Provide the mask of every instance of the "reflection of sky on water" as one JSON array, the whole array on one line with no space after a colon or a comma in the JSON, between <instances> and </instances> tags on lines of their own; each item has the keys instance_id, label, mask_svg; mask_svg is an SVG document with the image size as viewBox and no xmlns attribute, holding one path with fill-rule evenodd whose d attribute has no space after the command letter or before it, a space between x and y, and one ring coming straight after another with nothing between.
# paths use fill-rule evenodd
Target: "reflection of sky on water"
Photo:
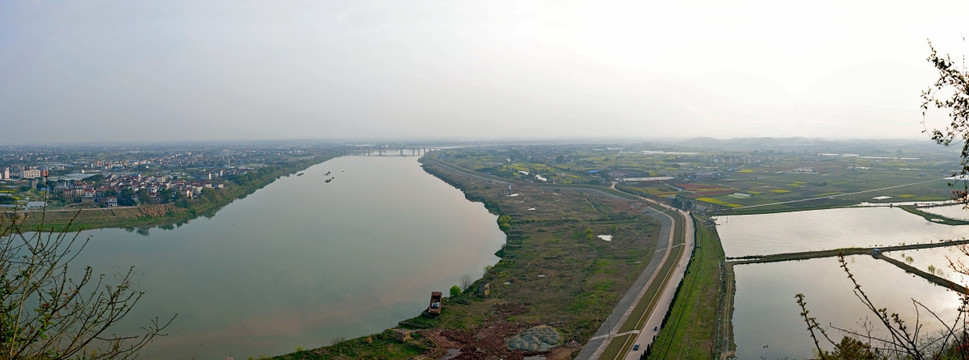
<instances>
[{"instance_id":1,"label":"reflection of sky on water","mask_svg":"<svg viewBox=\"0 0 969 360\"><path fill-rule=\"evenodd\" d=\"M733 322L738 359L777 358L810 358L813 354L813 343L802 319L794 295L803 292L811 316L816 317L819 324L826 327L833 340L839 341L843 334L829 327L829 325L861 331L860 323L866 317L872 321L878 320L853 294L853 287L835 257L792 262L742 265L735 266L737 289ZM877 307L886 307L891 312L899 312L911 327L916 321L912 298L921 302L947 320L954 318L959 301L956 294L904 271L886 262L867 256L852 256L847 258L849 268ZM923 310L920 317L924 325L923 333L929 334L942 328L937 321L927 319L930 315Z\"/></svg>"},{"instance_id":2,"label":"reflection of sky on water","mask_svg":"<svg viewBox=\"0 0 969 360\"><path fill-rule=\"evenodd\" d=\"M153 317L180 313L168 336L147 347L146 358L209 358L272 355L329 344L332 338L361 336L395 325L397 321L419 314L432 290L444 291L466 274L479 277L484 266L498 261L493 254L505 240L494 219L481 204L467 202L461 192L423 172L413 158L346 158L335 159L306 170L304 176L288 176L225 208L210 219L200 218L170 231L154 228L147 237L119 229L90 231L94 238L77 263L92 263L100 273L135 265L142 274L137 284L148 293L126 320L127 327L136 329ZM329 183L324 182L324 173L331 170L336 179Z\"/></svg>"},{"instance_id":3,"label":"reflection of sky on water","mask_svg":"<svg viewBox=\"0 0 969 360\"><path fill-rule=\"evenodd\" d=\"M717 217L718 229L727 257L822 250L844 247L865 247L934 242L944 239L962 239L969 235L969 226L952 226L933 223L897 208L845 208L757 215L727 216Z\"/></svg>"},{"instance_id":4,"label":"reflection of sky on water","mask_svg":"<svg viewBox=\"0 0 969 360\"><path fill-rule=\"evenodd\" d=\"M969 209L966 209L962 203L957 205L926 208L918 209L924 212L940 215L950 218L954 219L963 220L969 220Z\"/></svg>"},{"instance_id":5,"label":"reflection of sky on water","mask_svg":"<svg viewBox=\"0 0 969 360\"><path fill-rule=\"evenodd\" d=\"M798 293L805 293L809 311L821 324L861 330L862 317L875 318L852 293L853 287L834 257L790 262L742 265L735 266L737 292L733 320L738 358L804 358L813 356L813 345L794 297ZM719 233L727 256L737 256L795 252L858 246L878 246L933 242L943 239L961 239L969 235L969 226L952 226L935 224L896 208L849 208L759 215L721 217L717 219ZM887 263L868 256L852 256L847 258L851 270L877 307L887 307L890 312L898 312L914 327L915 318L912 297L921 302L946 319L953 319L958 302L956 294ZM924 270L930 265L937 267L946 265L945 255L959 255L950 248L901 252L913 258L913 266ZM941 328L937 321L927 321L928 313L921 313L926 335ZM832 340L839 341L842 333L832 331ZM946 267L943 271L950 277L952 272ZM890 252L890 256L903 256L898 252Z\"/></svg>"},{"instance_id":6,"label":"reflection of sky on water","mask_svg":"<svg viewBox=\"0 0 969 360\"><path fill-rule=\"evenodd\" d=\"M956 263L960 262L965 265L969 265L969 258L961 251L959 246L952 246L948 247L934 248L925 249L887 252L885 255L901 260L918 269L929 272L930 265L936 275L941 276L959 284L965 285L969 284L969 276L964 275L954 271L950 264L950 259Z\"/></svg>"}]
</instances>

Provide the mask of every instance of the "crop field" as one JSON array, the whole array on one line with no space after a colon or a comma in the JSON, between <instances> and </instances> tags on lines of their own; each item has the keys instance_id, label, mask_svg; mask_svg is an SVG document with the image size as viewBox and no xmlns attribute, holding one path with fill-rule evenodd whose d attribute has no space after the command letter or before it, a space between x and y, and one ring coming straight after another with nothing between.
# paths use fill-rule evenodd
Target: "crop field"
<instances>
[{"instance_id":1,"label":"crop field","mask_svg":"<svg viewBox=\"0 0 969 360\"><path fill-rule=\"evenodd\" d=\"M544 355L551 359L571 358L592 335L642 269L655 248L659 225L641 212L645 204L607 189L611 187L690 209L703 220L706 214L775 212L856 205L865 202L914 202L947 200L954 188L945 179L959 163L956 155L884 144L831 155L834 150L754 150L687 148L658 149L647 144L634 145L544 145L454 148L432 153L433 161L424 161L426 170L465 192L467 199L482 202L493 212L511 217L506 246L497 253L502 259L459 296L445 299L443 315L434 319L417 317L400 322L403 327L417 330L414 342L400 344L383 333L284 357L289 358L347 358L364 357L409 358L417 354L441 359L448 348L484 352L495 358L521 356L507 348L507 338L528 327L540 324L556 327L566 344ZM707 358L729 341L729 320L718 316L722 292L719 264L723 257L715 229L697 224L697 248L666 328L659 334L653 358ZM473 288L487 282L492 292L486 297L475 297ZM601 240L597 235L612 235L612 241Z\"/></svg>"},{"instance_id":2,"label":"crop field","mask_svg":"<svg viewBox=\"0 0 969 360\"><path fill-rule=\"evenodd\" d=\"M676 152L648 151L647 147L569 146L529 146L449 150L440 155L449 162L487 174L519 181L542 183L533 175L542 175L550 184L581 184L608 185L613 182L620 182L624 189L655 198L678 198L690 205L700 205L694 210L717 212L757 212L788 211L800 208L818 208L848 206L860 203L940 201L950 199L952 190L961 188L963 184L951 184L946 180L958 166L957 157L943 152L915 152L898 149L872 148L873 156L848 154L836 155L801 151L793 152L726 151L697 149ZM623 182L622 180L645 177L673 177L665 181Z\"/></svg>"}]
</instances>

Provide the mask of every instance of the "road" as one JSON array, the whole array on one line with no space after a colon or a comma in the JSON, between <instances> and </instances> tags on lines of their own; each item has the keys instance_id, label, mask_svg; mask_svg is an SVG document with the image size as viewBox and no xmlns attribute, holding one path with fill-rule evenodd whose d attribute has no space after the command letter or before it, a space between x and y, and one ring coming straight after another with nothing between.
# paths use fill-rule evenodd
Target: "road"
<instances>
[{"instance_id":1,"label":"road","mask_svg":"<svg viewBox=\"0 0 969 360\"><path fill-rule=\"evenodd\" d=\"M650 215L661 223L660 240L665 239L665 243L657 243L657 250L643 271L600 327L596 333L577 355L576 359L600 359L606 349L619 334L619 330L631 318L637 318L636 329L627 333L635 334L635 337L624 337L623 349L611 359L637 359L652 341L657 332L651 329L659 327L669 309L679 283L683 279L695 242L695 236L692 218L689 214L653 200L617 191L612 186L600 188L588 186L542 184L543 187L559 187L581 192L586 191L619 198L636 198L651 204L647 209ZM425 155L424 160L470 177L510 185L512 182L491 176L474 172L436 159ZM678 222L683 224L683 241L678 240L675 232ZM645 299L649 288L659 286L658 294ZM636 307L643 301L647 301L645 311L635 314ZM630 351L634 344L640 344L639 351Z\"/></svg>"},{"instance_id":2,"label":"road","mask_svg":"<svg viewBox=\"0 0 969 360\"><path fill-rule=\"evenodd\" d=\"M665 210L663 212L652 210L651 216L660 221L662 226L660 239L666 239L665 243L658 243L656 252L646 267L590 341L585 346L576 359L602 359L604 355L609 359L637 359L651 342L658 331L652 329L658 328L669 309L678 284L683 278L695 241L693 223L688 213L676 210L652 200L643 198L657 208ZM615 354L604 354L614 341L622 342L620 351ZM622 327L632 318L637 319L635 328L631 331L621 332ZM677 222L684 224L682 241L677 241L676 232ZM648 290L656 285L660 288L655 295L647 297ZM634 313L641 302L645 302L645 309L638 313ZM630 351L635 344L641 345L639 351ZM671 217L670 212L676 215Z\"/></svg>"},{"instance_id":3,"label":"road","mask_svg":"<svg viewBox=\"0 0 969 360\"><path fill-rule=\"evenodd\" d=\"M690 255L695 245L695 231L693 222L688 213L682 211L678 211L684 222L684 250L678 260L667 280L662 293L659 297L654 299L657 303L655 307L658 311L648 311L644 325L640 328L640 332L633 343L641 345L639 351L628 351L623 359L632 360L639 359L645 348L653 342L655 336L659 332L652 329L658 329L670 308L678 285L683 279L690 260ZM670 261L677 261L677 259L673 259Z\"/></svg>"}]
</instances>

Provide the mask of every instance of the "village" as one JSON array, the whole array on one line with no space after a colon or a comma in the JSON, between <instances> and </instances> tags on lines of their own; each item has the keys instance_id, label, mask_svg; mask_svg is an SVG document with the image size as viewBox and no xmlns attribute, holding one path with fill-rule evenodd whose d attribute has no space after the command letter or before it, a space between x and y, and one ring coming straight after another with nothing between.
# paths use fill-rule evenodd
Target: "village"
<instances>
[{"instance_id":1,"label":"village","mask_svg":"<svg viewBox=\"0 0 969 360\"><path fill-rule=\"evenodd\" d=\"M197 149L161 148L109 148L93 146L85 148L70 147L35 150L28 148L0 149L0 207L26 209L47 208L99 208L172 203L185 206L186 202L202 196L206 189L221 190L233 182L240 186L246 175L265 166L310 157L304 149L273 145L264 147L201 147Z\"/></svg>"}]
</instances>

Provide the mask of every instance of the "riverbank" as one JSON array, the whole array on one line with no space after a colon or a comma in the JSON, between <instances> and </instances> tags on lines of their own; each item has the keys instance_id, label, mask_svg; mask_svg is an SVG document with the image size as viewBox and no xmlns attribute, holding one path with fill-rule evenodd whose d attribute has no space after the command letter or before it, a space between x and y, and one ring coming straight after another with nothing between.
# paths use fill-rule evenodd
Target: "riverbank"
<instances>
[{"instance_id":1,"label":"riverbank","mask_svg":"<svg viewBox=\"0 0 969 360\"><path fill-rule=\"evenodd\" d=\"M940 215L921 211L918 207L909 205L904 205L899 207L906 211L915 215L920 216L929 221L942 224L951 225L969 225L969 221L955 219Z\"/></svg>"},{"instance_id":2,"label":"riverbank","mask_svg":"<svg viewBox=\"0 0 969 360\"><path fill-rule=\"evenodd\" d=\"M156 226L167 228L180 225L200 216L211 217L220 209L234 201L243 198L268 185L281 177L297 173L313 165L318 164L339 156L341 152L331 151L297 161L266 166L242 176L235 178L228 182L223 189L206 189L199 198L164 204L156 204L126 207L71 209L47 209L8 211L0 211L0 215L18 219L26 229L40 227L45 231L76 231L107 228L120 228L143 229Z\"/></svg>"},{"instance_id":3,"label":"riverbank","mask_svg":"<svg viewBox=\"0 0 969 360\"><path fill-rule=\"evenodd\" d=\"M401 322L398 327L413 339L402 342L395 339L397 333L391 330L312 350L302 351L278 357L284 359L376 358L403 359L421 356L440 358L449 353L460 352L472 356L511 357L541 355L554 359L570 359L593 334L646 265L656 248L660 225L644 212L645 202L592 189L556 188L506 181L467 171L460 171L426 157L422 162L427 172L463 191L467 199L484 203L489 210L510 220L508 226L500 225L507 236L507 244L497 253L502 259L456 296L444 298L440 317L431 319L418 316ZM554 327L559 341L551 350L514 350L507 347L508 338L539 325ZM600 239L598 235L613 235L611 242ZM487 285L487 296L478 291ZM413 309L416 316L423 309Z\"/></svg>"}]
</instances>

